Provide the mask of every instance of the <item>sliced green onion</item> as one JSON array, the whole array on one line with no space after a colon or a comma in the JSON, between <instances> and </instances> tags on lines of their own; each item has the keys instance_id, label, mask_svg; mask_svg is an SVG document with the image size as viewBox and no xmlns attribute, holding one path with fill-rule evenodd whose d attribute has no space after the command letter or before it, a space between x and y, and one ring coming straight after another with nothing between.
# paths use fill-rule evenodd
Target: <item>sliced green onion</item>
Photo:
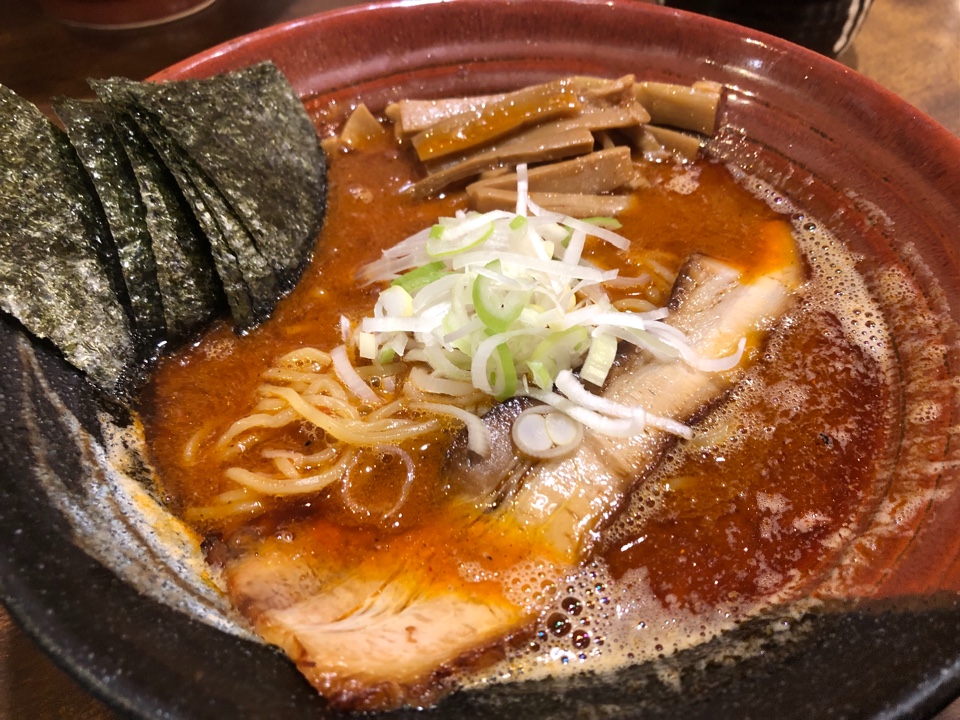
<instances>
[{"instance_id":1,"label":"sliced green onion","mask_svg":"<svg viewBox=\"0 0 960 720\"><path fill-rule=\"evenodd\" d=\"M502 289L495 280L486 275L478 275L474 281L472 289L472 300L476 314L491 333L501 333L506 331L519 317L530 301L533 292L517 290ZM500 272L500 262L495 260L484 267L496 273Z\"/></svg>"},{"instance_id":2,"label":"sliced green onion","mask_svg":"<svg viewBox=\"0 0 960 720\"><path fill-rule=\"evenodd\" d=\"M680 351L674 346L662 340L648 331L608 325L598 327L602 332L611 334L636 346L651 352L658 360L673 360L681 357Z\"/></svg>"},{"instance_id":3,"label":"sliced green onion","mask_svg":"<svg viewBox=\"0 0 960 720\"><path fill-rule=\"evenodd\" d=\"M593 337L585 360L580 373L582 379L597 386L602 387L615 360L618 344L616 336L605 333L597 333Z\"/></svg>"},{"instance_id":4,"label":"sliced green onion","mask_svg":"<svg viewBox=\"0 0 960 720\"><path fill-rule=\"evenodd\" d=\"M597 226L612 230L617 230L622 228L622 223L615 218L603 216L596 216L594 217L582 218L583 222L589 223Z\"/></svg>"},{"instance_id":5,"label":"sliced green onion","mask_svg":"<svg viewBox=\"0 0 960 720\"><path fill-rule=\"evenodd\" d=\"M376 337L373 333L361 332L358 335L357 343L358 355L362 358L372 360L377 357L377 342Z\"/></svg>"},{"instance_id":6,"label":"sliced green onion","mask_svg":"<svg viewBox=\"0 0 960 720\"><path fill-rule=\"evenodd\" d=\"M544 211L528 199L522 185L518 190L518 212L457 212L399 243L361 272L366 281L391 281L378 300L372 317L362 319L356 341L360 356L390 363L397 354L408 364L420 364L408 380L407 392L466 397L476 389L501 401L520 394L546 401L554 409L528 421L526 446L540 458L568 452L579 443L583 427L614 437L628 437L643 432L645 424L688 437L690 429L668 418L647 417L642 409L620 405L586 390L580 382L602 387L614 363L619 339L649 351L661 361L681 360L699 369L723 370L737 364L743 351L743 342L728 358L700 359L681 330L661 322L667 311L636 313L615 310L602 283L614 280L617 270L605 270L582 259L593 237L623 250L630 241L612 231L621 225L615 218L599 217L580 220ZM356 393L368 394L360 385L352 381ZM341 357L342 374L351 375ZM580 380L572 373L579 368Z\"/></svg>"},{"instance_id":7,"label":"sliced green onion","mask_svg":"<svg viewBox=\"0 0 960 720\"><path fill-rule=\"evenodd\" d=\"M421 288L450 273L445 264L441 261L435 261L419 267L418 267L391 281L391 285L401 287L412 296Z\"/></svg>"},{"instance_id":8,"label":"sliced green onion","mask_svg":"<svg viewBox=\"0 0 960 720\"><path fill-rule=\"evenodd\" d=\"M539 459L551 459L569 454L579 446L583 436L583 425L565 414L547 405L540 405L525 409L516 419L512 427L512 438L519 449L526 454Z\"/></svg>"},{"instance_id":9,"label":"sliced green onion","mask_svg":"<svg viewBox=\"0 0 960 720\"><path fill-rule=\"evenodd\" d=\"M490 384L494 396L499 402L513 397L516 393L518 384L514 361L507 344L503 343L497 347L495 352L490 356L494 366L489 372Z\"/></svg>"},{"instance_id":10,"label":"sliced green onion","mask_svg":"<svg viewBox=\"0 0 960 720\"><path fill-rule=\"evenodd\" d=\"M538 226L538 230L540 235L544 241L556 244L561 244L569 235L570 229L557 223L549 223Z\"/></svg>"},{"instance_id":11,"label":"sliced green onion","mask_svg":"<svg viewBox=\"0 0 960 720\"><path fill-rule=\"evenodd\" d=\"M424 347L424 354L428 363L438 372L451 379L466 381L472 381L471 371L460 367L456 361L461 357L469 361L468 357L463 353L457 350L450 352L445 351L441 346L432 344Z\"/></svg>"},{"instance_id":12,"label":"sliced green onion","mask_svg":"<svg viewBox=\"0 0 960 720\"><path fill-rule=\"evenodd\" d=\"M545 415L545 425L550 438L556 446L560 447L578 443L582 437L582 426L571 418L561 413L549 413Z\"/></svg>"},{"instance_id":13,"label":"sliced green onion","mask_svg":"<svg viewBox=\"0 0 960 720\"><path fill-rule=\"evenodd\" d=\"M495 225L491 222L479 228L472 232L450 241L441 234L439 238L429 238L426 247L426 252L430 257L443 258L458 254L470 249L482 243L492 235Z\"/></svg>"},{"instance_id":14,"label":"sliced green onion","mask_svg":"<svg viewBox=\"0 0 960 720\"><path fill-rule=\"evenodd\" d=\"M493 211L482 215L475 213L469 214L456 224L442 224L435 225L425 243L425 251L428 256L436 258L444 258L461 253L482 243L493 235L496 225L496 221L513 216L501 211ZM435 232L439 226L440 230Z\"/></svg>"},{"instance_id":15,"label":"sliced green onion","mask_svg":"<svg viewBox=\"0 0 960 720\"><path fill-rule=\"evenodd\" d=\"M392 318L413 318L413 303L411 294L402 287L398 285L389 287L380 293L375 310L378 308L383 312L384 316Z\"/></svg>"},{"instance_id":16,"label":"sliced green onion","mask_svg":"<svg viewBox=\"0 0 960 720\"><path fill-rule=\"evenodd\" d=\"M533 352L532 359L536 361L552 362L553 364L568 367L574 367L580 364L576 360L580 358L588 348L590 343L589 333L585 327L576 325L563 331L552 333L539 343Z\"/></svg>"},{"instance_id":17,"label":"sliced green onion","mask_svg":"<svg viewBox=\"0 0 960 720\"><path fill-rule=\"evenodd\" d=\"M533 381L541 389L548 390L553 387L553 383L556 373L556 365L550 360L549 365L543 360L531 360L527 361L527 366Z\"/></svg>"},{"instance_id":18,"label":"sliced green onion","mask_svg":"<svg viewBox=\"0 0 960 720\"><path fill-rule=\"evenodd\" d=\"M512 434L515 442L522 451L535 457L539 457L544 453L553 448L554 444L548 432L543 414L530 414L517 418L512 427Z\"/></svg>"}]
</instances>

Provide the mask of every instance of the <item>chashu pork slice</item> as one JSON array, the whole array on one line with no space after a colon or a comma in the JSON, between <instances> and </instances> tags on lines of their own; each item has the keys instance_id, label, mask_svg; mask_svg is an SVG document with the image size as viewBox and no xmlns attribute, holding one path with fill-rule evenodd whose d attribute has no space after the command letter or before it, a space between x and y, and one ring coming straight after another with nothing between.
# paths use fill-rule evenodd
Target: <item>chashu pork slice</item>
<instances>
[{"instance_id":1,"label":"chashu pork slice","mask_svg":"<svg viewBox=\"0 0 960 720\"><path fill-rule=\"evenodd\" d=\"M364 554L334 540L336 530L319 530L312 551L292 553L278 542L266 543L227 565L230 596L264 639L281 647L332 705L353 711L428 705L456 686L457 669L490 661L504 640L528 627L542 610L531 595L520 597L488 568L541 560L541 567L553 568L557 576L585 558L597 533L635 485L655 466L670 436L650 428L639 438L614 440L587 431L579 450L567 458L525 466L518 475L514 453L494 453L501 466L494 468L462 458L449 464L446 481L475 489L477 473L498 501L495 510L474 494L468 511L449 512L428 532L415 529ZM667 322L686 333L701 358L720 358L732 353L743 336L756 348L766 332L790 306L792 294L802 279L795 263L744 283L736 269L712 259L696 257L686 264L674 290ZM680 421L691 421L717 403L742 374L756 353L747 351L738 368L721 374L699 371L677 361L658 361L639 353L626 357L605 388L604 395ZM499 479L513 478L506 492Z\"/></svg>"},{"instance_id":2,"label":"chashu pork slice","mask_svg":"<svg viewBox=\"0 0 960 720\"><path fill-rule=\"evenodd\" d=\"M586 431L580 448L570 457L538 465L524 479L514 497L502 508L572 563L577 563L588 551L599 527L618 507L632 486L654 468L667 444L675 440L669 433L649 428L642 435L624 440ZM790 305L793 292L801 282L799 265L791 265L743 284L737 269L709 257L693 256L683 268L671 294L669 324L684 332L700 358L722 358L736 352L741 338L748 338L753 349ZM641 352L626 356L604 388L603 396L619 403L642 406L648 414L690 422L711 409L737 381L749 364L749 352L737 367L725 373L707 372L680 361L653 362Z\"/></svg>"},{"instance_id":3,"label":"chashu pork slice","mask_svg":"<svg viewBox=\"0 0 960 720\"><path fill-rule=\"evenodd\" d=\"M327 567L326 572L305 571L304 563L281 553L271 556L249 556L231 569L233 595L249 601L243 611L254 617L257 633L286 652L306 677L333 705L351 709L383 709L405 705L426 705L436 700L448 683L446 679L455 669L458 656L501 639L505 631L523 624L528 613L508 600L477 592L467 583L433 582L425 569L391 565L387 557L381 567L363 566L357 568Z\"/></svg>"}]
</instances>

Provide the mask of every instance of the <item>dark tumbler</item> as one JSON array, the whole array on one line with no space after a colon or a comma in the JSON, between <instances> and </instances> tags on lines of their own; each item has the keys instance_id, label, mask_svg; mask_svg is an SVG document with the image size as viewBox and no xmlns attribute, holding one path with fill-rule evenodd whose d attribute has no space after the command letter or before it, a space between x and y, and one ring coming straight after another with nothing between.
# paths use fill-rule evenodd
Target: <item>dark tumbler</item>
<instances>
[{"instance_id":1,"label":"dark tumbler","mask_svg":"<svg viewBox=\"0 0 960 720\"><path fill-rule=\"evenodd\" d=\"M850 42L858 31L870 8L873 0L793 0L789 2L779 2L767 0L665 0L668 6L712 16L781 37L831 57L837 56Z\"/></svg>"}]
</instances>

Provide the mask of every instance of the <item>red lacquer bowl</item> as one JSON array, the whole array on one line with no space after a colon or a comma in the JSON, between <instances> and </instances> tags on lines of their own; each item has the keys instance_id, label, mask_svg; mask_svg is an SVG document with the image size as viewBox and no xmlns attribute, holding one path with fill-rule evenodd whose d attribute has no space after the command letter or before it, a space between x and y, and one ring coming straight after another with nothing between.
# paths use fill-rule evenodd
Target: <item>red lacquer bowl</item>
<instances>
[{"instance_id":1,"label":"red lacquer bowl","mask_svg":"<svg viewBox=\"0 0 960 720\"><path fill-rule=\"evenodd\" d=\"M888 306L902 362L896 383L905 411L898 445L885 460L885 486L864 506L861 520L836 560L809 584L809 593L830 601L825 609L792 622L789 641L774 640L771 617L754 622L715 642L758 649L730 663L709 664L695 651L670 661L679 683L664 683L663 666L642 665L606 676L567 681L516 684L456 695L425 717L727 717L930 716L960 692L960 350L960 140L892 94L835 62L784 41L703 17L627 0L604 2L553 0L453 0L446 2L399 2L347 9L270 28L211 49L155 76L155 80L201 77L271 58L303 96L334 98L346 105L361 98L375 110L401 95L433 96L502 90L570 73L636 74L645 79L685 82L707 78L728 87L721 108L722 131L710 144L710 153L773 184L791 201L822 221L860 257L859 268L877 294L887 293L891 273L919 291L915 305ZM326 708L286 660L272 650L226 636L139 596L71 545L48 502L29 488L30 463L3 450L0 543L9 550L0 559L6 600L14 613L55 657L110 703L145 717L328 717ZM19 360L4 354L0 368L3 432L17 437Z\"/></svg>"}]
</instances>

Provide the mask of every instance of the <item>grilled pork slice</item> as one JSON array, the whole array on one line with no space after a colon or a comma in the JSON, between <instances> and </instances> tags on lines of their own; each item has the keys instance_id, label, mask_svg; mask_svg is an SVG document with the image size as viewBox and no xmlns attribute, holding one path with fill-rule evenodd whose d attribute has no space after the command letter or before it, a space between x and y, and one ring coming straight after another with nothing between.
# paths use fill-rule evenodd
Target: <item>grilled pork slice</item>
<instances>
[{"instance_id":1,"label":"grilled pork slice","mask_svg":"<svg viewBox=\"0 0 960 720\"><path fill-rule=\"evenodd\" d=\"M445 481L471 491L469 510L441 511L434 522L388 539L371 538L366 547L328 523L314 526L308 552L301 543L295 551L277 539L263 543L228 566L227 573L232 599L266 641L279 645L332 704L345 709L374 710L432 703L456 684L456 671L465 665L488 662L505 639L529 626L541 610L531 592L518 595L508 569L535 561L559 574L584 558L597 531L623 501L631 488L653 468L669 438L650 428L641 438L614 440L587 432L580 448L566 459L519 466L513 452L492 453L500 467L453 458ZM711 259L695 258L688 263L674 290L668 322L686 333L701 358L728 356L745 335L755 346L772 323L788 308L791 292L800 281L797 269L786 269L743 283L737 270ZM603 394L619 401L643 406L650 412L689 422L720 399L742 373L754 353L748 352L737 369L721 374L705 373L678 362L661 362L639 355L625 358ZM509 418L511 412L493 412L490 417Z\"/></svg>"},{"instance_id":2,"label":"grilled pork slice","mask_svg":"<svg viewBox=\"0 0 960 720\"><path fill-rule=\"evenodd\" d=\"M503 507L533 533L542 534L542 539L570 563L577 563L589 549L595 531L611 516L635 482L650 472L673 437L664 432L650 429L642 435L624 440L587 432L577 452L571 457L542 464L526 477L512 500ZM800 272L796 265L742 284L737 270L711 258L695 257L686 263L675 285L670 302L671 312L667 322L686 334L700 358L721 358L736 352L740 338L747 337L755 348L760 335L788 308L792 291L800 284ZM650 414L691 422L717 402L742 374L749 362L744 359L736 369L723 373L704 372L678 361L652 362L638 352L626 357L606 385L603 395L619 403L641 406Z\"/></svg>"},{"instance_id":3,"label":"grilled pork slice","mask_svg":"<svg viewBox=\"0 0 960 720\"><path fill-rule=\"evenodd\" d=\"M317 565L280 549L275 553L251 554L229 569L232 593L263 638L283 649L306 677L335 707L367 710L433 703L449 684L448 679L461 664L470 664L469 652L486 647L526 621L527 611L504 598L486 583L471 582L454 573L440 571L443 578L430 571L446 565L440 556L435 564L387 556L354 568L331 562ZM425 561L436 551L427 551Z\"/></svg>"}]
</instances>

